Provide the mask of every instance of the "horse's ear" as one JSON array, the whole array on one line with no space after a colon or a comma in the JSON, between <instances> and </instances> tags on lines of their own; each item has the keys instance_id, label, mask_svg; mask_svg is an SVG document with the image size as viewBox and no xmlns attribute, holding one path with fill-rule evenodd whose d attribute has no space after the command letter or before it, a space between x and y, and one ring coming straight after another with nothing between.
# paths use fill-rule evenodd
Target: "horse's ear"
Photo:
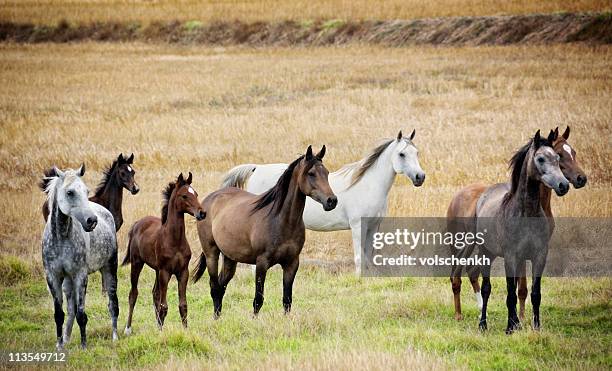
<instances>
[{"instance_id":1,"label":"horse's ear","mask_svg":"<svg viewBox=\"0 0 612 371\"><path fill-rule=\"evenodd\" d=\"M117 159L118 163L118 164L122 164L124 162L124 158L122 153L120 153Z\"/></svg>"},{"instance_id":2,"label":"horse's ear","mask_svg":"<svg viewBox=\"0 0 612 371\"><path fill-rule=\"evenodd\" d=\"M306 153L305 158L307 161L311 161L313 158L312 146L310 144L309 146Z\"/></svg>"},{"instance_id":3,"label":"horse's ear","mask_svg":"<svg viewBox=\"0 0 612 371\"><path fill-rule=\"evenodd\" d=\"M322 160L325 155L326 151L326 147L324 144L323 146L319 152L319 153L316 154L316 157L320 160Z\"/></svg>"},{"instance_id":4,"label":"horse's ear","mask_svg":"<svg viewBox=\"0 0 612 371\"><path fill-rule=\"evenodd\" d=\"M177 183L184 183L184 178L182 173L180 173L177 179Z\"/></svg>"},{"instance_id":5,"label":"horse's ear","mask_svg":"<svg viewBox=\"0 0 612 371\"><path fill-rule=\"evenodd\" d=\"M127 160L127 164L132 164L134 159L134 154L132 153L130 157Z\"/></svg>"},{"instance_id":6,"label":"horse's ear","mask_svg":"<svg viewBox=\"0 0 612 371\"><path fill-rule=\"evenodd\" d=\"M65 176L65 173L58 168L54 165L52 169L53 173L54 171L55 176L62 178Z\"/></svg>"},{"instance_id":7,"label":"horse's ear","mask_svg":"<svg viewBox=\"0 0 612 371\"><path fill-rule=\"evenodd\" d=\"M547 140L551 146L552 146L555 140L556 140L556 136L554 131L552 130L551 130L548 136Z\"/></svg>"},{"instance_id":8,"label":"horse's ear","mask_svg":"<svg viewBox=\"0 0 612 371\"><path fill-rule=\"evenodd\" d=\"M570 128L568 125L567 127L563 134L562 133L562 137L566 140L569 138L570 132Z\"/></svg>"},{"instance_id":9,"label":"horse's ear","mask_svg":"<svg viewBox=\"0 0 612 371\"><path fill-rule=\"evenodd\" d=\"M540 144L541 137L540 136L540 130L538 130L535 135L533 139L533 143L535 147L535 148L539 148Z\"/></svg>"},{"instance_id":10,"label":"horse's ear","mask_svg":"<svg viewBox=\"0 0 612 371\"><path fill-rule=\"evenodd\" d=\"M402 138L402 131L400 130L397 136L397 141L400 141Z\"/></svg>"},{"instance_id":11,"label":"horse's ear","mask_svg":"<svg viewBox=\"0 0 612 371\"><path fill-rule=\"evenodd\" d=\"M77 175L80 177L82 177L85 173L85 165L83 162L77 171Z\"/></svg>"},{"instance_id":12,"label":"horse's ear","mask_svg":"<svg viewBox=\"0 0 612 371\"><path fill-rule=\"evenodd\" d=\"M187 184L191 184L192 182L192 174L193 173L189 172L189 175L186 181Z\"/></svg>"},{"instance_id":13,"label":"horse's ear","mask_svg":"<svg viewBox=\"0 0 612 371\"><path fill-rule=\"evenodd\" d=\"M410 136L409 139L411 142L415 136L416 130L417 129L413 129L413 131Z\"/></svg>"},{"instance_id":14,"label":"horse's ear","mask_svg":"<svg viewBox=\"0 0 612 371\"><path fill-rule=\"evenodd\" d=\"M559 134L559 129L557 126L554 131L555 135L554 138L555 142L558 138Z\"/></svg>"}]
</instances>

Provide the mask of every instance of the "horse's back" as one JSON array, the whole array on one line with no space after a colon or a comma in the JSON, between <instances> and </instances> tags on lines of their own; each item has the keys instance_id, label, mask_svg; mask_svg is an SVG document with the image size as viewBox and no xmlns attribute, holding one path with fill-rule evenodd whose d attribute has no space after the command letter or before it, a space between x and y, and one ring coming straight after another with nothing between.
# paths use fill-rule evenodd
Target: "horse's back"
<instances>
[{"instance_id":1,"label":"horse's back","mask_svg":"<svg viewBox=\"0 0 612 371\"><path fill-rule=\"evenodd\" d=\"M250 177L247 184L246 191L258 195L264 193L275 185L280 177L288 167L288 164L282 163L276 163L274 164L267 164L257 165Z\"/></svg>"}]
</instances>

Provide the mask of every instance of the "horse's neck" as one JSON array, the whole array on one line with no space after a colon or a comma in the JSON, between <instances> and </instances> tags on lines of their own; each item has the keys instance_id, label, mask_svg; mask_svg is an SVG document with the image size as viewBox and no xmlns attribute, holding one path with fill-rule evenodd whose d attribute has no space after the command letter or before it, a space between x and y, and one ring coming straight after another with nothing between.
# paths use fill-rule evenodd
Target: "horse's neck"
<instances>
[{"instance_id":1,"label":"horse's neck","mask_svg":"<svg viewBox=\"0 0 612 371\"><path fill-rule=\"evenodd\" d=\"M393 184L396 174L391 159L392 151L396 141L395 141L387 147L376 161L374 165L369 169L365 173L358 183L362 182L367 185L368 190L376 192L376 194L385 199Z\"/></svg>"},{"instance_id":2,"label":"horse's neck","mask_svg":"<svg viewBox=\"0 0 612 371\"><path fill-rule=\"evenodd\" d=\"M163 226L163 232L167 238L168 238L175 244L180 243L185 237L185 226L184 213L178 212L174 206L174 198L169 201L168 213L166 218L166 222Z\"/></svg>"},{"instance_id":3,"label":"horse's neck","mask_svg":"<svg viewBox=\"0 0 612 371\"><path fill-rule=\"evenodd\" d=\"M541 184L540 187L540 201L543 209L545 213L548 217L552 217L551 200L551 189L547 187L543 184Z\"/></svg>"},{"instance_id":4,"label":"horse's neck","mask_svg":"<svg viewBox=\"0 0 612 371\"><path fill-rule=\"evenodd\" d=\"M294 174L290 182L288 192L283 204L280 207L279 218L278 222L282 225L289 226L297 226L301 221L303 224L303 215L306 199L306 195L301 192L297 183L297 174L294 170Z\"/></svg>"},{"instance_id":5,"label":"horse's neck","mask_svg":"<svg viewBox=\"0 0 612 371\"><path fill-rule=\"evenodd\" d=\"M54 236L58 236L63 238L67 238L70 234L72 226L72 221L70 216L63 214L59 208L56 202L52 208L52 212L49 218L52 228L55 233L53 233Z\"/></svg>"},{"instance_id":6,"label":"horse's neck","mask_svg":"<svg viewBox=\"0 0 612 371\"><path fill-rule=\"evenodd\" d=\"M516 204L518 208L518 212L520 216L541 216L542 206L540 199L540 188L541 182L538 181L528 176L527 167L525 163L522 169L518 187L514 196L516 201ZM527 156L525 162L530 161L531 156Z\"/></svg>"},{"instance_id":7,"label":"horse's neck","mask_svg":"<svg viewBox=\"0 0 612 371\"><path fill-rule=\"evenodd\" d=\"M93 199L110 211L113 216L117 219L122 219L122 205L123 187L117 182L115 173L112 173L108 181L105 185L102 192L99 196L95 196Z\"/></svg>"}]
</instances>

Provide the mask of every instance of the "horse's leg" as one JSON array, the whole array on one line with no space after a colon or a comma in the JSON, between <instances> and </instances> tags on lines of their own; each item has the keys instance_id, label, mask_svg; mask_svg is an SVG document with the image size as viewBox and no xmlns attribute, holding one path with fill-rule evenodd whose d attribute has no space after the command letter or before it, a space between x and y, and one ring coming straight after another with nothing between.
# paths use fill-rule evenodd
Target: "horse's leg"
<instances>
[{"instance_id":1,"label":"horse's leg","mask_svg":"<svg viewBox=\"0 0 612 371\"><path fill-rule=\"evenodd\" d=\"M520 324L517 315L516 305L517 303L517 296L516 291L518 278L516 276L517 269L518 265L516 259L506 256L504 260L506 275L507 293L506 304L508 312L508 321L506 330L506 334L512 334L516 330L520 328Z\"/></svg>"},{"instance_id":2,"label":"horse's leg","mask_svg":"<svg viewBox=\"0 0 612 371\"><path fill-rule=\"evenodd\" d=\"M215 246L210 246L210 249L204 249L206 256L206 263L209 276L210 294L213 301L213 318L216 319L220 316L221 310L221 287L219 283L218 268L219 257L220 253L219 249Z\"/></svg>"},{"instance_id":3,"label":"horse's leg","mask_svg":"<svg viewBox=\"0 0 612 371\"><path fill-rule=\"evenodd\" d=\"M63 291L66 296L67 306L67 315L66 325L64 328L63 341L64 345L68 344L70 340L74 321L76 312L76 298L74 290L74 286L70 277L65 277L63 284Z\"/></svg>"},{"instance_id":4,"label":"horse's leg","mask_svg":"<svg viewBox=\"0 0 612 371\"><path fill-rule=\"evenodd\" d=\"M526 262L524 262L519 269L521 275L519 279L518 286L519 311L519 319L524 322L525 316L525 304L528 292L527 286L526 271Z\"/></svg>"},{"instance_id":5,"label":"horse's leg","mask_svg":"<svg viewBox=\"0 0 612 371\"><path fill-rule=\"evenodd\" d=\"M291 311L292 299L292 289L294 280L299 267L299 255L298 255L289 263L282 266L283 270L283 301L284 311L286 315Z\"/></svg>"},{"instance_id":6,"label":"horse's leg","mask_svg":"<svg viewBox=\"0 0 612 371\"><path fill-rule=\"evenodd\" d=\"M177 275L178 287L179 307L179 311L181 318L183 326L187 329L187 311L188 309L187 304L186 293L187 285L189 277L189 269L187 264L184 270Z\"/></svg>"},{"instance_id":7,"label":"horse's leg","mask_svg":"<svg viewBox=\"0 0 612 371\"><path fill-rule=\"evenodd\" d=\"M256 276L255 295L253 303L254 315L256 316L260 310L263 304L264 298L264 289L266 274L269 267L269 263L267 258L261 256L257 259L256 268Z\"/></svg>"},{"instance_id":8,"label":"horse's leg","mask_svg":"<svg viewBox=\"0 0 612 371\"><path fill-rule=\"evenodd\" d=\"M219 277L220 294L219 303L219 316L222 309L222 303L224 295L226 291L227 286L229 282L233 277L236 270L237 262L232 260L227 257L222 255L223 257L223 263L221 273Z\"/></svg>"},{"instance_id":9,"label":"horse's leg","mask_svg":"<svg viewBox=\"0 0 612 371\"><path fill-rule=\"evenodd\" d=\"M491 266L485 265L481 268L482 276L483 276L481 292L482 292L483 302L479 323L479 327L481 331L487 330L487 310L488 302L490 295L491 291L490 274ZM484 253L485 256L490 259L490 264L494 264L493 263L494 258L488 254Z\"/></svg>"},{"instance_id":10,"label":"horse's leg","mask_svg":"<svg viewBox=\"0 0 612 371\"><path fill-rule=\"evenodd\" d=\"M540 330L540 314L541 292L541 278L545 267L546 259L547 252L542 254L534 259L532 259L532 271L533 276L532 281L531 300L533 311L533 330Z\"/></svg>"},{"instance_id":11,"label":"horse's leg","mask_svg":"<svg viewBox=\"0 0 612 371\"><path fill-rule=\"evenodd\" d=\"M475 297L477 304L478 309L480 310L482 309L483 301L481 292L481 288L478 280L480 273L480 267L471 266L467 271L470 281Z\"/></svg>"},{"instance_id":12,"label":"horse's leg","mask_svg":"<svg viewBox=\"0 0 612 371\"><path fill-rule=\"evenodd\" d=\"M124 332L126 335L130 335L132 331L131 327L132 325L132 321L134 308L137 300L138 294L138 284L139 276L141 272L144 265L143 261L133 261L131 264L131 271L130 275L131 283L131 289L129 295L129 309L127 321L126 326Z\"/></svg>"},{"instance_id":13,"label":"horse's leg","mask_svg":"<svg viewBox=\"0 0 612 371\"><path fill-rule=\"evenodd\" d=\"M156 316L156 320L157 320L159 324L159 305L160 301L159 292L159 271L155 270L155 276L156 274L154 285L152 290L153 304L154 311Z\"/></svg>"},{"instance_id":14,"label":"horse's leg","mask_svg":"<svg viewBox=\"0 0 612 371\"><path fill-rule=\"evenodd\" d=\"M87 314L85 312L85 299L87 287L88 279L88 275L86 271L77 273L73 280L76 296L77 309L76 314L76 319L80 329L81 341L81 348L85 350L87 345L86 336L86 327L88 320Z\"/></svg>"},{"instance_id":15,"label":"horse's leg","mask_svg":"<svg viewBox=\"0 0 612 371\"><path fill-rule=\"evenodd\" d=\"M455 313L455 319L458 321L462 320L463 318L461 311L461 306L460 297L462 281L461 276L461 270L458 274L454 273L453 274L450 279L453 293Z\"/></svg>"},{"instance_id":16,"label":"horse's leg","mask_svg":"<svg viewBox=\"0 0 612 371\"><path fill-rule=\"evenodd\" d=\"M159 299L158 314L159 312L158 321L158 326L161 331L168 311L167 298L167 291L168 283L170 279L171 275L168 271L161 269L158 275L158 291Z\"/></svg>"},{"instance_id":17,"label":"horse's leg","mask_svg":"<svg viewBox=\"0 0 612 371\"><path fill-rule=\"evenodd\" d=\"M361 222L359 218L357 220L350 222L350 226L352 235L354 254L355 271L358 276L361 274Z\"/></svg>"},{"instance_id":18,"label":"horse's leg","mask_svg":"<svg viewBox=\"0 0 612 371\"><path fill-rule=\"evenodd\" d=\"M117 329L117 321L119 313L119 308L117 294L117 257L115 256L107 266L103 267L101 271L103 280L103 286L105 287L108 298L108 308L111 319L112 333L112 340L114 341L118 340Z\"/></svg>"},{"instance_id":19,"label":"horse's leg","mask_svg":"<svg viewBox=\"0 0 612 371\"><path fill-rule=\"evenodd\" d=\"M47 271L46 278L48 287L53 299L54 305L54 317L56 325L56 336L57 340L56 347L58 351L63 350L63 345L62 333L64 320L63 303L62 283L64 278L58 275L54 275Z\"/></svg>"}]
</instances>

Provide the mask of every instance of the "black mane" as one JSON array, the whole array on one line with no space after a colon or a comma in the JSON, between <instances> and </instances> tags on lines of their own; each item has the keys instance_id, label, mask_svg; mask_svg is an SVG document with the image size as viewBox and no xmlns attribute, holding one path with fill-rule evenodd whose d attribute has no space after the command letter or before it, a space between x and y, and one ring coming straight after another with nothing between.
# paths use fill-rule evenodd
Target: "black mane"
<instances>
[{"instance_id":1,"label":"black mane","mask_svg":"<svg viewBox=\"0 0 612 371\"><path fill-rule=\"evenodd\" d=\"M57 175L55 172L54 168L49 168L44 170L44 176L40 181L38 184L39 187L45 194L49 183L51 180L50 178L56 177Z\"/></svg>"},{"instance_id":2,"label":"black mane","mask_svg":"<svg viewBox=\"0 0 612 371\"><path fill-rule=\"evenodd\" d=\"M112 162L112 163L107 169L103 171L103 177L102 179L96 188L95 193L95 197L100 197L104 192L104 190L108 183L111 179L111 177L116 168L118 164L119 163L117 159Z\"/></svg>"},{"instance_id":3,"label":"black mane","mask_svg":"<svg viewBox=\"0 0 612 371\"><path fill-rule=\"evenodd\" d=\"M532 137L527 143L517 150L517 151L511 158L509 162L509 169L511 169L511 190L505 195L504 200L505 204L516 192L519 186L519 184L523 167L524 166L526 157L530 149L533 144L534 139ZM551 147L551 144L545 138L540 138L536 148L538 148L541 146L547 146Z\"/></svg>"},{"instance_id":4,"label":"black mane","mask_svg":"<svg viewBox=\"0 0 612 371\"><path fill-rule=\"evenodd\" d=\"M177 183L176 181L174 182L169 183L162 193L163 200L162 205L161 218L162 224L165 224L167 220L169 201L173 191L176 187Z\"/></svg>"},{"instance_id":5,"label":"black mane","mask_svg":"<svg viewBox=\"0 0 612 371\"><path fill-rule=\"evenodd\" d=\"M288 193L289 187L293 172L300 161L306 157L302 155L290 164L283 174L281 176L274 187L273 187L266 192L258 199L254 202L254 206L251 211L251 215L271 204L272 206L270 212L279 213Z\"/></svg>"}]
</instances>

